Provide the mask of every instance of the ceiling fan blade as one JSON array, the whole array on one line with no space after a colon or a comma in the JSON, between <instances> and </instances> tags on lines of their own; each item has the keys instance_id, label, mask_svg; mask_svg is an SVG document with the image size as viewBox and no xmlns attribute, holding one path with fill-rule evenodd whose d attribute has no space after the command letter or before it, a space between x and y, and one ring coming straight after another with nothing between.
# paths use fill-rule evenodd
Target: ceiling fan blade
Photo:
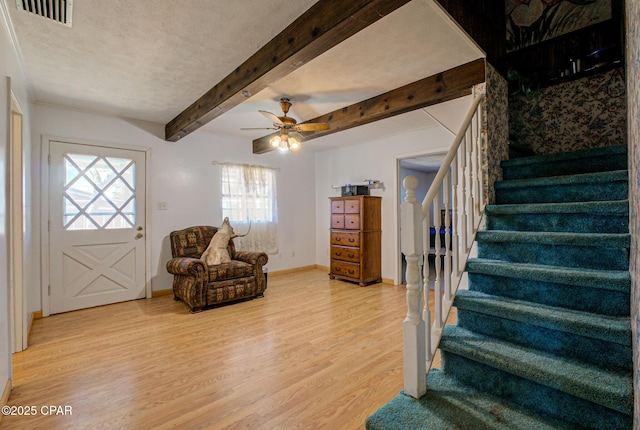
<instances>
[{"instance_id":1,"label":"ceiling fan blade","mask_svg":"<svg viewBox=\"0 0 640 430\"><path fill-rule=\"evenodd\" d=\"M327 123L303 123L295 126L295 129L299 131L316 131L329 130L330 128L329 124Z\"/></svg>"},{"instance_id":2,"label":"ceiling fan blade","mask_svg":"<svg viewBox=\"0 0 640 430\"><path fill-rule=\"evenodd\" d=\"M240 130L277 130L280 128L272 127L258 127L254 128L240 128Z\"/></svg>"},{"instance_id":3,"label":"ceiling fan blade","mask_svg":"<svg viewBox=\"0 0 640 430\"><path fill-rule=\"evenodd\" d=\"M284 126L284 123L275 115L267 111L259 110L259 112L271 121L274 125L275 126Z\"/></svg>"}]
</instances>

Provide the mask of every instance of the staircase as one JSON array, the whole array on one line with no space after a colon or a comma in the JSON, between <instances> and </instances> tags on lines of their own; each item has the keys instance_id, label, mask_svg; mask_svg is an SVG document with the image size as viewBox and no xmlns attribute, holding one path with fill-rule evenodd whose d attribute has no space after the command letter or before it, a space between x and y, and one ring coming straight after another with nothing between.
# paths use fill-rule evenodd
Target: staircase
<instances>
[{"instance_id":1,"label":"staircase","mask_svg":"<svg viewBox=\"0 0 640 430\"><path fill-rule=\"evenodd\" d=\"M496 184L496 204L485 207L486 229L477 233L478 258L468 260L469 290L458 291L454 304L457 309L458 325L445 327L440 344L442 369L432 369L427 378L427 394L418 400L401 393L367 419L366 428L371 430L414 429L632 429L633 398L630 302L627 146L612 146L590 150L513 159L502 163L504 180Z\"/></svg>"}]
</instances>

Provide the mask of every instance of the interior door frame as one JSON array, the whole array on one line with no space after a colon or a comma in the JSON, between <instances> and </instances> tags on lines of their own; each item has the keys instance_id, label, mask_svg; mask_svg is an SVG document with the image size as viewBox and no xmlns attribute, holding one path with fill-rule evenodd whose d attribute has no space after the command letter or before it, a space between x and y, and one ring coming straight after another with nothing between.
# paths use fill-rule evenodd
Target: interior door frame
<instances>
[{"instance_id":1,"label":"interior door frame","mask_svg":"<svg viewBox=\"0 0 640 430\"><path fill-rule=\"evenodd\" d=\"M402 262L401 239L401 227L400 222L401 218L402 190L403 187L401 175L401 160L425 156L446 154L449 151L450 147L438 147L436 148L431 148L427 150L395 157L396 159L396 197L396 214L398 221L396 224L397 249L396 247L396 277L394 281L397 286L402 282Z\"/></svg>"},{"instance_id":2,"label":"interior door frame","mask_svg":"<svg viewBox=\"0 0 640 430\"><path fill-rule=\"evenodd\" d=\"M52 141L83 145L138 151L145 153L145 232L145 298L152 298L151 281L151 211L150 176L151 148L138 146L103 142L87 139L63 137L50 135L42 135L41 140L42 173L41 178L41 221L41 253L42 257L41 288L42 312L44 317L50 316L49 283L50 276L49 235L49 201L50 147Z\"/></svg>"},{"instance_id":3,"label":"interior door frame","mask_svg":"<svg viewBox=\"0 0 640 430\"><path fill-rule=\"evenodd\" d=\"M24 174L24 115L19 102L11 87L11 80L7 77L9 92L8 145L7 176L9 181L8 192L9 207L7 208L8 226L8 274L10 302L11 346L11 353L23 351L27 348L27 324L26 319L27 311L24 287L24 242L24 191L25 187ZM18 118L20 128L16 134L15 118Z\"/></svg>"}]
</instances>

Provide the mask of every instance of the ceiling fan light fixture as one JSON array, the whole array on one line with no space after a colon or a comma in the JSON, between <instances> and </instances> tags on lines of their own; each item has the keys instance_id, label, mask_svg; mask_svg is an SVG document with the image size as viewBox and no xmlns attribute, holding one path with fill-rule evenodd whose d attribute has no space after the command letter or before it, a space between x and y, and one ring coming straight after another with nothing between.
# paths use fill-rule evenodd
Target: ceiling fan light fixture
<instances>
[{"instance_id":1,"label":"ceiling fan light fixture","mask_svg":"<svg viewBox=\"0 0 640 430\"><path fill-rule=\"evenodd\" d=\"M281 140L281 139L279 135L276 135L270 139L270 143L273 147L277 148L280 146Z\"/></svg>"},{"instance_id":2,"label":"ceiling fan light fixture","mask_svg":"<svg viewBox=\"0 0 640 430\"><path fill-rule=\"evenodd\" d=\"M287 142L285 141L280 141L280 146L279 144L278 150L283 153L285 153L289 151L289 146Z\"/></svg>"},{"instance_id":3,"label":"ceiling fan light fixture","mask_svg":"<svg viewBox=\"0 0 640 430\"><path fill-rule=\"evenodd\" d=\"M301 143L304 139L300 132L312 132L330 130L329 123L309 123L297 124L297 121L287 115L291 107L291 102L287 97L281 97L280 104L283 114L282 116L277 116L270 112L262 110L259 110L260 113L271 121L274 126L264 129L275 130L280 130L269 139L269 143L274 149L278 149L282 152L286 152L290 150L297 150L301 148ZM243 128L243 130L251 130L254 128Z\"/></svg>"}]
</instances>

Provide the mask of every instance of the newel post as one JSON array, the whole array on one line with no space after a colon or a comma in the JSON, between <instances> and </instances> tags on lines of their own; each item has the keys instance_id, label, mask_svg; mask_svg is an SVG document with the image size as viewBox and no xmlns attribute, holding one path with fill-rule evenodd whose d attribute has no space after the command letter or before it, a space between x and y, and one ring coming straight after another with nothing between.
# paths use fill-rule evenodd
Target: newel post
<instances>
[{"instance_id":1,"label":"newel post","mask_svg":"<svg viewBox=\"0 0 640 430\"><path fill-rule=\"evenodd\" d=\"M404 372L404 393L418 399L426 393L426 367L425 322L421 315L422 305L422 285L419 264L419 259L423 257L422 210L422 204L417 201L415 191L419 181L413 176L407 176L403 181L403 186L406 191L405 201L401 205L401 250L405 257L407 263L406 274L406 284L407 315L403 322Z\"/></svg>"}]
</instances>

